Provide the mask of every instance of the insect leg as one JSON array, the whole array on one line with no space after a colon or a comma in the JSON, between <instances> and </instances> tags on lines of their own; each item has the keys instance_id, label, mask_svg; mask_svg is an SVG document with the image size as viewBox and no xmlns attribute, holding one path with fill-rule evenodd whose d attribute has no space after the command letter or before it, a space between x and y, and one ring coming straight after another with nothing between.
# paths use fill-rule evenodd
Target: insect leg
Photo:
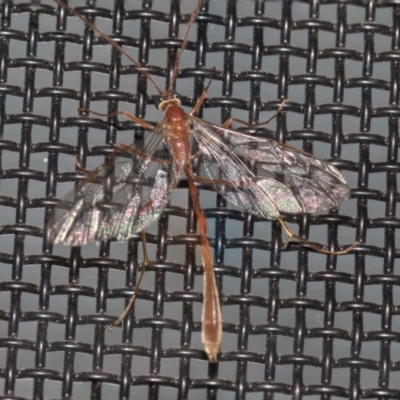
<instances>
[{"instance_id":1,"label":"insect leg","mask_svg":"<svg viewBox=\"0 0 400 400\"><path fill-rule=\"evenodd\" d=\"M75 154L74 159L75 163L78 170L82 172L86 175L88 176L92 176L98 173L100 171L98 171L101 166L97 167L96 170L91 171L84 168L78 159L78 158Z\"/></svg>"},{"instance_id":2,"label":"insect leg","mask_svg":"<svg viewBox=\"0 0 400 400\"><path fill-rule=\"evenodd\" d=\"M343 250L335 251L326 250L322 247L315 244L295 234L286 223L283 219L279 218L278 219L282 226L288 236L287 242L289 242L291 238L294 238L304 245L309 247L320 253L326 254L337 255L341 255L349 253L352 250L358 245L358 242L353 243L352 245ZM204 177L192 176L192 179L195 181L207 184L232 185L232 183L228 181L222 180L212 180ZM240 182L236 182L236 186L241 186L245 183Z\"/></svg>"},{"instance_id":3,"label":"insect leg","mask_svg":"<svg viewBox=\"0 0 400 400\"><path fill-rule=\"evenodd\" d=\"M211 251L206 234L207 232L207 221L200 207L198 189L194 183L193 176L190 165L185 165L184 170L188 180L189 188L193 202L195 211L199 226L202 250L204 274L203 295L202 328L202 341L209 360L211 362L217 362L220 345L222 337L222 319L220 306L218 289L216 284L213 266L213 260Z\"/></svg>"},{"instance_id":4,"label":"insect leg","mask_svg":"<svg viewBox=\"0 0 400 400\"><path fill-rule=\"evenodd\" d=\"M78 112L85 112L104 117L113 117L118 115L122 115L128 119L129 119L134 122L146 129L151 130L155 128L153 125L149 124L143 120L125 111L119 111L108 114L100 113L91 110L80 108L78 108Z\"/></svg>"},{"instance_id":5,"label":"insect leg","mask_svg":"<svg viewBox=\"0 0 400 400\"><path fill-rule=\"evenodd\" d=\"M88 170L82 166L82 165L78 159L77 156L74 156L75 163L78 170L82 172L87 176L82 182L83 183L84 183L90 180L90 181L94 183L103 184L103 179L96 176L100 173L100 172L106 168L108 168L112 162L114 157L110 155L110 159L96 168L92 171Z\"/></svg>"},{"instance_id":6,"label":"insect leg","mask_svg":"<svg viewBox=\"0 0 400 400\"><path fill-rule=\"evenodd\" d=\"M239 119L233 118L229 118L222 126L221 124L221 129L216 132L215 135L219 135L223 130L229 128L230 126L233 122L237 122L245 125L250 128L254 128L260 126L268 124L271 121L281 112L284 107L284 105L289 102L288 101L287 99L284 99L274 114L267 120L263 122L255 124L251 124L245 121Z\"/></svg>"},{"instance_id":7,"label":"insect leg","mask_svg":"<svg viewBox=\"0 0 400 400\"><path fill-rule=\"evenodd\" d=\"M358 242L353 243L352 245L348 247L343 250L335 251L331 251L327 250L322 247L315 244L295 234L286 223L283 219L279 218L278 219L278 220L288 236L288 240L287 243L292 237L296 239L304 245L311 248L316 251L320 253L334 255L343 255L348 253L355 248L358 244Z\"/></svg>"},{"instance_id":8,"label":"insect leg","mask_svg":"<svg viewBox=\"0 0 400 400\"><path fill-rule=\"evenodd\" d=\"M141 152L138 150L126 145L122 144L116 144L115 146L120 149L140 157L149 159L159 164L166 165L167 165L171 164L172 160L172 159L167 160L163 160L152 157L146 154Z\"/></svg>"},{"instance_id":9,"label":"insect leg","mask_svg":"<svg viewBox=\"0 0 400 400\"><path fill-rule=\"evenodd\" d=\"M94 114L100 116L109 117L113 117L120 114L149 130L153 130L154 126L136 117L129 113L124 111L120 111L109 114L100 113L86 109L78 108L78 112L85 112ZM84 168L79 161L75 155L75 162L77 167L80 171L85 173L89 178L93 177L98 174L101 170L110 165L114 157L112 155L110 160L96 168L94 171L89 171ZM131 153L143 158L149 158L146 154L132 148L132 147L120 144L115 145L120 149L128 151ZM157 160L151 157L151 160L161 163L166 162L163 160Z\"/></svg>"},{"instance_id":10,"label":"insect leg","mask_svg":"<svg viewBox=\"0 0 400 400\"><path fill-rule=\"evenodd\" d=\"M148 255L146 245L145 231L142 231L142 236L143 256L144 258L140 275L135 288L134 292L129 301L123 312L121 314L107 329L111 332L115 326L119 325L121 323L128 313L134 302L137 296L141 282L143 278L144 274L149 263Z\"/></svg>"}]
</instances>

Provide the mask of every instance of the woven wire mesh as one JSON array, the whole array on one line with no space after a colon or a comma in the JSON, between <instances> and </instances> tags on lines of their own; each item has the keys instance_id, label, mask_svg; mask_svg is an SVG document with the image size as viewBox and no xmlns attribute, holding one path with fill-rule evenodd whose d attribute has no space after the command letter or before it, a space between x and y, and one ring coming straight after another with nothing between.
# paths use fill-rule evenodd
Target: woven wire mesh
<instances>
[{"instance_id":1,"label":"woven wire mesh","mask_svg":"<svg viewBox=\"0 0 400 400\"><path fill-rule=\"evenodd\" d=\"M400 370L399 271L396 209L397 205L399 86L400 5L379 1L344 3L313 2L215 1L206 2L190 34L176 86L188 111L200 95L214 65L217 70L201 117L218 124L232 116L254 123L267 119L285 97L289 100L284 112L267 127L243 130L283 142L330 160L343 171L352 189L351 199L336 210L320 215L296 216L289 219L302 235L331 248L360 242L351 254L340 256L320 255L294 242L285 248L285 237L278 223L258 220L235 209L207 188L200 186L201 203L207 216L224 318L220 363L208 364L200 341L202 288L202 267L192 208L184 179L159 221L146 232L151 262L134 308L123 326L110 333L105 328L119 315L136 282L143 258L140 235L125 243L111 242L77 248L50 245L45 239L45 222L52 207L83 176L74 163L74 154L89 170L102 163L115 142L130 143L144 131L126 119L79 115L78 106L105 113L124 110L153 123L163 117L153 104L154 89L131 65L80 22L50 1L25 3L2 0L0 42L1 180L0 193L0 351L0 381L2 398L202 398L274 399L297 398L400 398ZM194 1L118 1L70 4L120 42L165 87Z\"/></svg>"}]
</instances>

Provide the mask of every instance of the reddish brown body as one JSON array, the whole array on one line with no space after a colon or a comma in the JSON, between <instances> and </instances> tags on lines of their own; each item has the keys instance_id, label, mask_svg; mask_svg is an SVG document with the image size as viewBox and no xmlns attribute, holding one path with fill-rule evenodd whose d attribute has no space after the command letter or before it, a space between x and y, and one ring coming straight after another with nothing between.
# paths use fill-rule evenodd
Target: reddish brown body
<instances>
[{"instance_id":1,"label":"reddish brown body","mask_svg":"<svg viewBox=\"0 0 400 400\"><path fill-rule=\"evenodd\" d=\"M168 91L163 92L151 75L117 43L69 6L56 0L59 5L78 17L87 25L128 58L154 86L164 100L160 104L159 109L165 112L164 123L164 132L165 138L168 142L175 169L176 175L183 170L187 177L189 188L198 222L202 249L204 272L202 327L202 340L208 357L211 362L217 362L222 335L222 322L218 291L213 270L213 259L207 236L207 224L206 219L200 207L198 190L194 182L196 178L193 173L190 161L192 157L189 138L189 121L192 115L196 114L206 98L209 84L193 108L192 112L188 115L180 106L180 101L172 96L174 83L178 72L179 60L188 40L188 34L202 6L202 1L198 0L197 5L190 18L186 32L183 38L183 44L176 58L173 74ZM118 319L110 325L109 330L120 323L127 314L137 295L139 286L148 261L144 247L145 260L141 274L134 292L125 309ZM127 112L117 112L113 115L122 114L134 122L149 130L154 130L153 126ZM128 146L120 144L116 146L120 149L129 152L139 157L146 157L146 155ZM146 238L143 234L143 244Z\"/></svg>"},{"instance_id":2,"label":"reddish brown body","mask_svg":"<svg viewBox=\"0 0 400 400\"><path fill-rule=\"evenodd\" d=\"M168 143L171 154L171 162L173 162L176 176L180 176L182 169L185 173L188 181L189 189L193 202L194 208L198 223L202 250L204 272L203 277L203 301L202 324L202 341L209 360L212 362L217 362L222 336L222 320L218 290L216 283L213 267L213 259L212 254L207 237L207 222L200 206L198 189L194 182L197 179L193 172L190 161L192 156L191 151L189 137L190 132L189 125L191 114L187 114L180 106L179 100L170 98L165 100L160 104L159 108L165 112L164 123L164 131L165 139ZM111 327L115 326L120 323L128 311L134 300L137 292L135 292L126 308L119 318L115 321ZM139 156L145 156L128 146L120 145L118 147Z\"/></svg>"},{"instance_id":3,"label":"reddish brown body","mask_svg":"<svg viewBox=\"0 0 400 400\"><path fill-rule=\"evenodd\" d=\"M150 74L117 43L69 6L59 0L55 0L59 5L78 17L89 27L96 32L135 65L142 75L146 77L154 86L163 100L158 108L166 113L161 125L163 129L164 138L168 143L172 160L160 160L151 157L130 146L120 144L115 147L139 157L145 158L153 162L165 162L167 166L173 164L175 171L174 177L178 177L183 169L186 175L199 227L204 269L203 308L202 319L202 340L210 362L217 362L222 333L222 322L218 291L213 270L213 259L207 236L207 224L206 219L200 207L198 190L194 182L216 183L215 179L194 176L191 165L191 159L196 157L197 153L192 156L189 138L191 122L207 97L207 93L211 80L188 115L180 106L180 101L172 95L178 72L180 58L187 44L189 32L202 6L202 0L197 0L197 6L190 17L186 31L182 39L183 44L176 57L168 90L164 92ZM282 219L278 217L280 223L289 236L319 252L333 255L346 254L356 246L357 242L343 251L332 251L324 249L295 234ZM110 325L109 330L120 323L128 313L138 293L138 289L148 262L147 253L144 245L144 260L142 270L134 292L125 309L118 319ZM67 236L71 224L67 220L66 227L62 225L53 232L53 242L76 245L76 235L72 237ZM158 128L125 111L119 111L106 115L110 117L124 115L132 121L146 129L151 130ZM218 179L216 184L237 187L243 186L242 180L233 181L228 176L228 180ZM235 120L231 118L227 121L216 131L207 134L209 138L211 133L216 139ZM97 183L96 179L100 172L104 170L104 166L99 166L86 180L87 184ZM142 215L147 215L149 209L155 206L150 199L141 209ZM324 179L344 179L338 170ZM266 123L273 119L282 109L287 100L283 100L276 113ZM221 155L230 162L234 162L225 151L219 150ZM248 178L252 184L258 184L251 173ZM306 161L302 152L297 151L297 157ZM329 166L320 160L314 159L326 169ZM244 203L243 211L252 212L252 208L247 208ZM348 185L342 182L346 194L349 190ZM288 148L290 155L297 150ZM276 144L282 151L285 146ZM246 142L250 143L251 139L247 137ZM143 234L143 242L145 245L145 235ZM89 112L85 108L80 111ZM103 237L103 239L111 239L111 237ZM266 161L261 158L257 161ZM272 157L268 155L267 161ZM115 230L110 229L111 234ZM104 178L100 177L101 183Z\"/></svg>"},{"instance_id":4,"label":"reddish brown body","mask_svg":"<svg viewBox=\"0 0 400 400\"><path fill-rule=\"evenodd\" d=\"M178 104L175 98L164 102L160 108L165 110L165 118L167 125L165 132L170 145L170 149L175 163L175 168L179 169L179 173L183 169L187 177L190 192L199 226L202 249L204 271L203 280L203 301L202 324L202 341L210 362L216 362L218 359L218 355L222 338L222 319L219 301L219 296L214 274L212 253L207 238L207 222L200 206L199 199L198 190L194 182L195 177L190 163L191 153L189 138L189 130L188 119L192 117L187 114Z\"/></svg>"},{"instance_id":5,"label":"reddish brown body","mask_svg":"<svg viewBox=\"0 0 400 400\"><path fill-rule=\"evenodd\" d=\"M167 134L171 147L172 156L176 163L182 168L189 163L190 155L190 144L188 138L189 133L187 123L187 115L181 107L177 105L166 105L165 118L168 121Z\"/></svg>"}]
</instances>

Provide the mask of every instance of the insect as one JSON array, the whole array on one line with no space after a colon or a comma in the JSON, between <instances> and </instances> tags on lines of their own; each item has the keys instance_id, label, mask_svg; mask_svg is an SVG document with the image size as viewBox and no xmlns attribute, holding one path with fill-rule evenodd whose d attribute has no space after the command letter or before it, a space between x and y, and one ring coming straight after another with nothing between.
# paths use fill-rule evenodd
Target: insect
<instances>
[{"instance_id":1,"label":"insect","mask_svg":"<svg viewBox=\"0 0 400 400\"><path fill-rule=\"evenodd\" d=\"M196 183L207 184L232 204L244 211L265 219L279 220L287 234L318 251L330 254L342 254L351 250L355 245L339 252L330 252L294 234L281 217L282 213L312 213L338 206L349 197L349 188L343 175L332 165L309 154L274 141L239 133L229 129L230 120L221 127L204 121L195 116L207 96L208 85L189 114L181 108L181 100L172 93L177 74L180 57L185 47L189 30L201 8L200 0L191 18L176 59L174 72L168 89L165 93L139 63L134 60L112 39L104 34L73 9L56 0L58 4L77 16L130 59L154 85L160 94L159 109L164 112L164 118L157 126L153 126L126 112L118 112L148 130L145 136L146 146L139 150L136 146L116 145L116 150L106 163L90 174L61 203L47 225L50 242L74 246L111 239L124 241L141 232L152 222L158 218L169 201L172 190L176 187L183 173L186 177L198 224L203 261L204 281L202 324L202 341L209 360L217 362L222 335L222 322L218 291L213 270L213 257L207 237L207 222L200 205ZM112 326L119 324L127 313L137 293L138 285L125 310ZM195 174L193 163L197 166Z\"/></svg>"}]
</instances>

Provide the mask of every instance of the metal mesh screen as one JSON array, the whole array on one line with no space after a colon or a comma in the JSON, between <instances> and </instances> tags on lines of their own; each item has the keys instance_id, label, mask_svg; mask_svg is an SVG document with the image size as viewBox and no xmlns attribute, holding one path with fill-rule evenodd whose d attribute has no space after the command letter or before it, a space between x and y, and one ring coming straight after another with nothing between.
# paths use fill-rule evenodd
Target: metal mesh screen
<instances>
[{"instance_id":1,"label":"metal mesh screen","mask_svg":"<svg viewBox=\"0 0 400 400\"><path fill-rule=\"evenodd\" d=\"M284 142L331 161L343 171L352 189L352 197L335 212L291 218L292 227L310 240L329 246L359 244L351 254L340 256L321 255L293 242L285 248L285 237L278 223L258 220L235 209L211 191L200 185L201 203L207 216L224 318L220 363L209 365L201 344L202 266L195 229L195 219L184 179L172 197L171 203L157 223L146 231L151 262L137 300L124 326L108 333L107 326L120 314L135 285L143 258L139 235L126 243L113 242L74 248L50 245L45 239L45 221L51 208L83 175L76 168L74 155L90 170L102 163L115 142L130 143L144 132L128 120L80 116L77 107L108 113L121 109L153 123L163 117L153 104L154 89L128 62L89 29L50 1L1 1L0 70L1 185L0 190L0 391L6 399L76 398L249 399L400 398L400 318L398 218L398 154L400 7L395 1L321 2L207 1L190 34L176 87L188 111L201 93L214 65L217 71L201 117L218 125L231 116L254 123L268 119L284 97L289 100L284 112L268 126L244 131ZM120 42L165 87L182 34L196 1L114 1L70 3L89 19Z\"/></svg>"}]
</instances>

